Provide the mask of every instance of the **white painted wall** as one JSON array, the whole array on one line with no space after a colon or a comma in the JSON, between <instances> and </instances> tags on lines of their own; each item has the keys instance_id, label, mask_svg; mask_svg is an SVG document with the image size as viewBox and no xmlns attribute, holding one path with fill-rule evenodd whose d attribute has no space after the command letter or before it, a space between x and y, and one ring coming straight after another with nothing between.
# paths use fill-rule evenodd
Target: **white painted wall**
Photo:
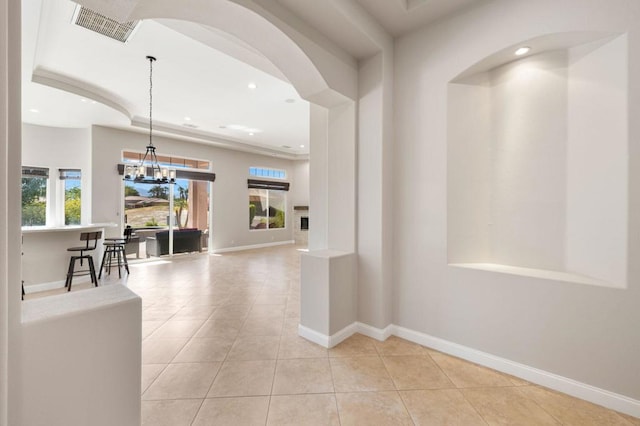
<instances>
[{"instance_id":1,"label":"white painted wall","mask_svg":"<svg viewBox=\"0 0 640 426\"><path fill-rule=\"evenodd\" d=\"M310 228L308 238L308 250L328 249L328 188L326 183L328 178L328 170L326 165L328 160L328 109L311 103L310 108L310 139L309 192L309 220Z\"/></svg>"},{"instance_id":2,"label":"white painted wall","mask_svg":"<svg viewBox=\"0 0 640 426\"><path fill-rule=\"evenodd\" d=\"M491 145L492 137L490 124L493 109L489 74L486 72L475 76L473 81L455 83L448 86L447 135L448 139L447 150L447 234L448 238L447 255L449 263L491 263L490 237L491 191ZM412 215L421 214L416 207L402 213L406 220L410 220Z\"/></svg>"},{"instance_id":3,"label":"white painted wall","mask_svg":"<svg viewBox=\"0 0 640 426\"><path fill-rule=\"evenodd\" d=\"M594 35L598 40L563 49L540 50L540 39L528 41L536 53L513 61L513 52L507 52L508 64L457 79L448 86L448 254L450 263L472 263L487 268L505 265L574 274L574 281L587 277L600 285L626 287L627 211L627 113L626 36L612 38ZM568 40L567 34L553 34L544 39L557 42ZM501 56L500 52L490 58L493 64Z\"/></svg>"},{"instance_id":4,"label":"white painted wall","mask_svg":"<svg viewBox=\"0 0 640 426\"><path fill-rule=\"evenodd\" d=\"M292 167L292 173L291 180L295 183L289 191L290 199L290 208L297 205L302 206L309 206L309 160L301 160L293 162Z\"/></svg>"},{"instance_id":5,"label":"white painted wall","mask_svg":"<svg viewBox=\"0 0 640 426\"><path fill-rule=\"evenodd\" d=\"M179 156L210 161L216 177L212 190L213 204L213 250L293 240L292 214L288 215L286 229L249 231L248 193L247 184L249 167L256 166L285 170L288 177L295 177L294 169L295 161L223 149L208 145L155 136L154 141L158 154ZM93 206L93 222L111 222L120 223L122 204L122 178L117 174L116 165L121 162L121 154L123 150L143 150L148 140L148 135L96 126L92 129ZM287 212L292 205L291 195L287 194ZM290 180L291 185L290 194L297 184L294 180Z\"/></svg>"},{"instance_id":6,"label":"white painted wall","mask_svg":"<svg viewBox=\"0 0 640 426\"><path fill-rule=\"evenodd\" d=\"M608 281L622 287L627 286L628 239L629 143L628 130L628 65L626 60L628 48L627 36L623 35L615 39L575 48L569 52L568 117L567 160L567 216L566 269Z\"/></svg>"},{"instance_id":7,"label":"white painted wall","mask_svg":"<svg viewBox=\"0 0 640 426\"><path fill-rule=\"evenodd\" d=\"M328 135L327 146L328 154L326 166L327 172L327 179L325 184L329 188L327 201L328 215L328 248L350 252L354 252L356 248L356 151L356 127L357 119L355 102L348 101L328 110Z\"/></svg>"},{"instance_id":8,"label":"white painted wall","mask_svg":"<svg viewBox=\"0 0 640 426\"><path fill-rule=\"evenodd\" d=\"M52 226L64 225L64 189L63 182L59 178L59 168L81 169L82 173L81 189L82 191L81 220L83 224L91 223L91 165L90 161L91 143L90 129L61 128L23 124L22 165L27 166L49 167L49 182L48 186L49 200L47 207L47 225Z\"/></svg>"},{"instance_id":9,"label":"white painted wall","mask_svg":"<svg viewBox=\"0 0 640 426\"><path fill-rule=\"evenodd\" d=\"M301 217L309 218L309 210L294 210L294 206L309 206L309 161L307 160L294 162L293 172L294 174L293 180L297 183L290 193L292 202L290 204L289 209L293 231L293 236L296 244L308 246L309 230L301 230Z\"/></svg>"},{"instance_id":10,"label":"white painted wall","mask_svg":"<svg viewBox=\"0 0 640 426\"><path fill-rule=\"evenodd\" d=\"M392 304L391 239L393 219L396 211L391 202L392 192L389 187L392 181L391 167L393 156L391 132L391 125L388 121L392 115L392 100L390 96L392 82L392 48L388 46L388 50L361 61L359 71L359 95L358 116L359 120L358 149L358 203L357 244L359 273L358 292L358 321L383 329L391 323Z\"/></svg>"},{"instance_id":11,"label":"white painted wall","mask_svg":"<svg viewBox=\"0 0 640 426\"><path fill-rule=\"evenodd\" d=\"M491 133L491 192L490 235L491 263L520 266L551 270L563 270L565 250L566 149L567 129L567 53L562 51L552 51L528 57L491 71L491 104L492 108Z\"/></svg>"},{"instance_id":12,"label":"white painted wall","mask_svg":"<svg viewBox=\"0 0 640 426\"><path fill-rule=\"evenodd\" d=\"M311 104L310 136L311 140L309 174L309 220L310 224L309 239L309 250L337 250L351 253L355 250L356 230L356 164L356 107L354 102L348 101L329 109Z\"/></svg>"},{"instance_id":13,"label":"white painted wall","mask_svg":"<svg viewBox=\"0 0 640 426\"><path fill-rule=\"evenodd\" d=\"M406 36L396 41L395 96L395 207L400 216L394 225L394 324L640 400L640 370L636 367L640 354L640 335L637 331L640 315L637 305L640 295L640 267L632 263L627 264L628 286L624 289L597 287L552 280L448 267L447 161L448 157L447 132L454 124L447 121L448 83L468 67L502 49L542 35L570 31L597 31L628 34L628 113L630 118L639 113L640 91L640 4L631 0L597 2L540 0L535 2L498 0L479 5L458 16ZM626 253L630 260L640 255L640 228L638 174L632 171L638 167L640 124L630 120L628 128L629 156L622 155L619 139L598 166L604 168L628 162L628 220ZM610 120L622 120L620 116L600 121L601 112L598 107L589 121L594 137L586 143L608 144L619 134L602 131ZM593 59L602 69L590 65L589 69L608 80L618 72L606 66L604 57ZM552 200L567 202L561 193L575 190L562 179L560 189L551 189ZM569 168L572 182L580 183L582 171ZM553 165L559 158L550 158L550 174L559 173ZM579 198L568 203L575 209L586 200ZM594 159L602 152L588 148L588 157ZM548 154L566 160L561 152L551 150ZM584 118L589 114L588 105L578 112ZM619 204L619 189L609 196ZM537 99L539 109L547 100ZM593 92L588 90L583 96L590 98ZM582 73L579 67L569 73ZM514 90L528 90L526 85ZM617 233L619 224L611 227ZM515 229L527 233L531 230Z\"/></svg>"}]
</instances>

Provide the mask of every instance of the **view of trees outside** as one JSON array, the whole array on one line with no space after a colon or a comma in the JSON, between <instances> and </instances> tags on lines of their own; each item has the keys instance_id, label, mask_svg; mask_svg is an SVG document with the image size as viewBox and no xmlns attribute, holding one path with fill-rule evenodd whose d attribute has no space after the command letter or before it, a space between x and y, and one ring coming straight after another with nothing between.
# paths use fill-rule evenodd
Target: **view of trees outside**
<instances>
[{"instance_id":1,"label":"view of trees outside","mask_svg":"<svg viewBox=\"0 0 640 426\"><path fill-rule=\"evenodd\" d=\"M22 226L44 226L46 223L46 214L47 178L41 177L22 177Z\"/></svg>"},{"instance_id":2,"label":"view of trees outside","mask_svg":"<svg viewBox=\"0 0 640 426\"><path fill-rule=\"evenodd\" d=\"M285 228L286 191L250 188L249 191L249 212L250 220L249 227L251 230Z\"/></svg>"},{"instance_id":3,"label":"view of trees outside","mask_svg":"<svg viewBox=\"0 0 640 426\"><path fill-rule=\"evenodd\" d=\"M65 184L65 202L64 206L65 214L65 225L76 225L81 223L81 183L79 171L77 178L67 179L64 180Z\"/></svg>"},{"instance_id":4,"label":"view of trees outside","mask_svg":"<svg viewBox=\"0 0 640 426\"><path fill-rule=\"evenodd\" d=\"M125 186L125 207L126 223L134 228L153 227L168 227L169 213L169 195L170 191L169 184L157 185L131 182L127 182ZM187 227L189 215L188 188L190 182L186 179L178 179L174 185L174 205L175 221L174 226L181 228Z\"/></svg>"}]
</instances>

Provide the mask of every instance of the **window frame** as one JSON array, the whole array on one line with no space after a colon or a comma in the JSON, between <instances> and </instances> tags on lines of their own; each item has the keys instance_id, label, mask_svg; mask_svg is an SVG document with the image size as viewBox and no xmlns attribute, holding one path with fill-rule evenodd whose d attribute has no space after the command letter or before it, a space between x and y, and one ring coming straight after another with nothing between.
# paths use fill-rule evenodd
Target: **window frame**
<instances>
[{"instance_id":1,"label":"window frame","mask_svg":"<svg viewBox=\"0 0 640 426\"><path fill-rule=\"evenodd\" d=\"M249 230L252 231L285 230L288 228L287 222L288 216L287 210L288 200L287 193L290 187L289 183L282 180L262 180L249 178L247 182L249 193ZM256 214L251 215L251 204L252 190L257 191L266 191L266 207L260 203L263 208L261 211L266 211L266 228L251 228ZM270 227L271 223L269 213L271 206L271 192L275 192L282 193L283 204L282 211L284 216L283 221L283 226L274 228ZM250 167L250 174L252 169L258 169L260 168ZM285 171L281 171L283 175L285 175ZM258 196L262 199L262 194Z\"/></svg>"},{"instance_id":2,"label":"window frame","mask_svg":"<svg viewBox=\"0 0 640 426\"><path fill-rule=\"evenodd\" d=\"M49 170L50 169L46 167L22 166L21 182L24 182L24 179L44 179L44 196L40 195L39 199L44 199L44 223L32 224L24 224L24 206L22 205L23 191L24 187L21 187L21 226L29 227L38 226L47 226L51 220L51 211L50 213L51 203L50 196L51 192Z\"/></svg>"},{"instance_id":3,"label":"window frame","mask_svg":"<svg viewBox=\"0 0 640 426\"><path fill-rule=\"evenodd\" d=\"M287 176L286 170L269 168L265 167L251 166L249 169L249 176L259 178L275 179L282 180L286 179L286 174Z\"/></svg>"},{"instance_id":4,"label":"window frame","mask_svg":"<svg viewBox=\"0 0 640 426\"><path fill-rule=\"evenodd\" d=\"M59 170L60 189L58 197L58 215L61 219L62 225L67 226L78 225L83 223L82 206L82 170L77 168L60 168ZM66 197L67 193L66 182L67 180L79 181L80 197L80 215L78 223L67 223L67 199Z\"/></svg>"},{"instance_id":5,"label":"window frame","mask_svg":"<svg viewBox=\"0 0 640 426\"><path fill-rule=\"evenodd\" d=\"M252 187L250 185L248 189L249 193L249 205L251 205L251 190L262 191L266 191L266 195L265 197L266 201L265 206L262 206L267 213L266 228L251 228L253 220L249 212L250 217L249 230L250 232L257 231L266 231L285 230L288 228L287 223L288 216L287 211L287 207L288 201L287 194L288 190L270 188L266 188ZM282 194L283 202L284 205L282 211L284 215L283 227L270 227L271 224L269 218L269 211L271 207L271 192L277 192Z\"/></svg>"}]
</instances>

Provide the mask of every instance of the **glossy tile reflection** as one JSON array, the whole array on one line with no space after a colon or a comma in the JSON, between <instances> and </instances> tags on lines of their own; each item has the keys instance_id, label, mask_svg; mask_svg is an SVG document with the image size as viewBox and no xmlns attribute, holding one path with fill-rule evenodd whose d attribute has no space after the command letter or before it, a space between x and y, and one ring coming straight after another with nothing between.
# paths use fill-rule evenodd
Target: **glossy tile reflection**
<instances>
[{"instance_id":1,"label":"glossy tile reflection","mask_svg":"<svg viewBox=\"0 0 640 426\"><path fill-rule=\"evenodd\" d=\"M144 425L413 425L595 425L639 425L640 420L558 393L393 336L383 343L359 334L328 350L297 336L300 313L300 253L294 245L281 247L211 256L206 254L177 256L170 262L154 262L131 265L131 274L125 283L143 298L143 330L142 413ZM103 281L103 285L121 283L114 279Z\"/></svg>"}]
</instances>

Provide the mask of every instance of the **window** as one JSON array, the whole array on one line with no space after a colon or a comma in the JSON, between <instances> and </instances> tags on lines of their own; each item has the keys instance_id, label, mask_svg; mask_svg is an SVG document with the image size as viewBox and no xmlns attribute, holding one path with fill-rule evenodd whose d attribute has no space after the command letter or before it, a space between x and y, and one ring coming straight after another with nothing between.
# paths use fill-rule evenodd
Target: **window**
<instances>
[{"instance_id":1,"label":"window","mask_svg":"<svg viewBox=\"0 0 640 426\"><path fill-rule=\"evenodd\" d=\"M255 180L249 179L248 183L249 191L249 230L286 228L286 192L289 188L289 183Z\"/></svg>"},{"instance_id":2,"label":"window","mask_svg":"<svg viewBox=\"0 0 640 426\"><path fill-rule=\"evenodd\" d=\"M250 176L260 177L264 177L278 179L286 179L286 172L283 170L270 169L266 168L254 167L250 167L249 172Z\"/></svg>"},{"instance_id":3,"label":"window","mask_svg":"<svg viewBox=\"0 0 640 426\"><path fill-rule=\"evenodd\" d=\"M76 225L81 223L81 170L77 169L59 169L60 175L60 179L64 186L64 220L65 225Z\"/></svg>"},{"instance_id":4,"label":"window","mask_svg":"<svg viewBox=\"0 0 640 426\"><path fill-rule=\"evenodd\" d=\"M153 228L168 228L172 217L173 221L172 225L178 229L189 228L200 229L205 236L209 233L210 221L210 194L211 182L215 182L215 174L210 172L211 166L210 161L169 156L158 154L157 158L160 165L175 168L176 172L176 180L174 185L164 184L154 184L124 181L124 223L136 229ZM136 163L142 158L143 154L125 151L122 158L124 163ZM170 195L173 186L173 212L170 211ZM124 170L124 164L119 164L118 169L121 176ZM208 237L204 237L202 241L203 247L207 247Z\"/></svg>"},{"instance_id":5,"label":"window","mask_svg":"<svg viewBox=\"0 0 640 426\"><path fill-rule=\"evenodd\" d=\"M22 191L22 226L42 226L46 225L47 196L47 187L49 172L49 168L29 167L22 167L22 181L21 185Z\"/></svg>"}]
</instances>

